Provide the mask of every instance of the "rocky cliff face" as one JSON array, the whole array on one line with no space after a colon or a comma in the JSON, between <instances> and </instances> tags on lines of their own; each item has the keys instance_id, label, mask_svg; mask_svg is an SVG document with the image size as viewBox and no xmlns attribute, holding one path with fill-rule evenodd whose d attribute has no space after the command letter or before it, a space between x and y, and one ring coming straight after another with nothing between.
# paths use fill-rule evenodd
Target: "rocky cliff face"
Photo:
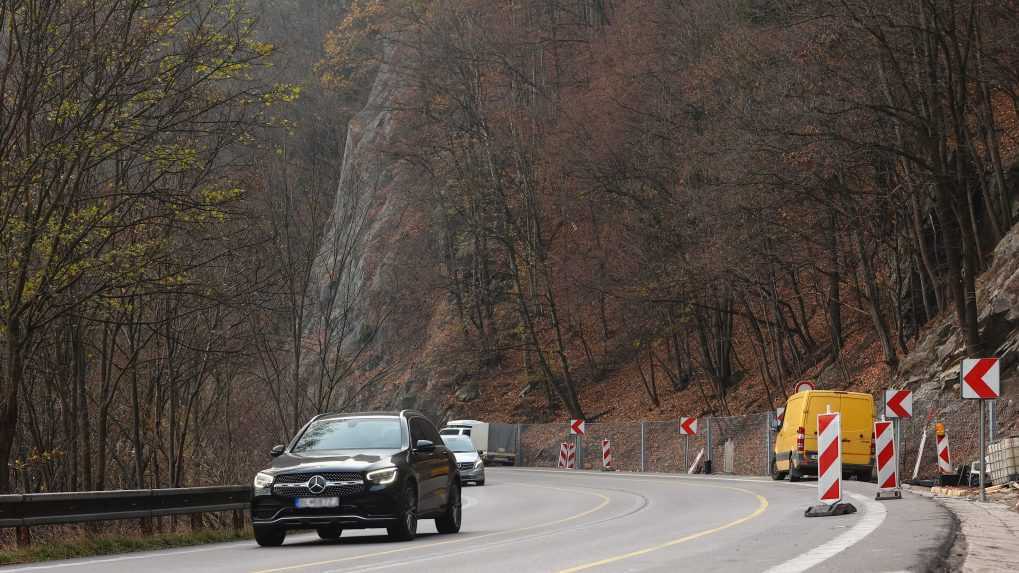
<instances>
[{"instance_id":1,"label":"rocky cliff face","mask_svg":"<svg viewBox=\"0 0 1019 573\"><path fill-rule=\"evenodd\" d=\"M992 267L980 277L977 291L981 335L988 355L1001 356L1003 384L1009 387L1017 380L1015 366L1019 360L1019 226L1015 226L995 248ZM960 364L965 352L963 340L953 323L954 313L943 313L931 326L912 352L902 362L897 378L900 384L917 387L920 395L925 396L931 393L957 389Z\"/></svg>"},{"instance_id":2,"label":"rocky cliff face","mask_svg":"<svg viewBox=\"0 0 1019 573\"><path fill-rule=\"evenodd\" d=\"M386 63L379 69L365 108L351 121L333 211L314 269L313 287L317 305L307 321L308 338L328 341L312 355L309 375L313 378L323 374L339 388L328 407L348 409L375 408L416 408L438 413L441 403L427 398L432 379L431 370L414 370L418 351L428 338L427 327L436 306L435 289L420 262L430 249L426 223L427 213L412 203L419 185L412 168L394 150L402 88L400 78L394 66ZM387 61L396 56L390 50Z\"/></svg>"}]
</instances>

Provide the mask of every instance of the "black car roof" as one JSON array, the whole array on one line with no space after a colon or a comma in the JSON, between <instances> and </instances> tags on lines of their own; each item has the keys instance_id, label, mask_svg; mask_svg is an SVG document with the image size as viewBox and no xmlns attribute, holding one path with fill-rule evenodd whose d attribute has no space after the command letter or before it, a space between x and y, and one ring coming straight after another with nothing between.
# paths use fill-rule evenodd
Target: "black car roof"
<instances>
[{"instance_id":1,"label":"black car roof","mask_svg":"<svg viewBox=\"0 0 1019 573\"><path fill-rule=\"evenodd\" d=\"M361 417L400 417L408 415L421 415L420 413L410 410L405 410L401 411L386 411L364 412L334 413L329 413L321 414L312 419L317 420L340 419L346 418Z\"/></svg>"}]
</instances>

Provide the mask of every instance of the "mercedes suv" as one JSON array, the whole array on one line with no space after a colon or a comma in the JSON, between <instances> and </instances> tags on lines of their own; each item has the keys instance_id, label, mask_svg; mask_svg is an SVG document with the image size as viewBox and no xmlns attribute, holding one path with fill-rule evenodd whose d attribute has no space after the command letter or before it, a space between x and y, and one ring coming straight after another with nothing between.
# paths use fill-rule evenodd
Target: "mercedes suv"
<instances>
[{"instance_id":1,"label":"mercedes suv","mask_svg":"<svg viewBox=\"0 0 1019 573\"><path fill-rule=\"evenodd\" d=\"M338 539L344 529L386 528L390 538L408 541L416 537L418 519L434 519L439 533L457 533L461 525L460 481L455 457L444 444L433 424L420 413L406 410L396 413L323 414L311 419L289 444L274 446L272 467L257 473L254 479L251 514L256 541L260 546L280 546L288 530L314 529L322 539Z\"/></svg>"}]
</instances>

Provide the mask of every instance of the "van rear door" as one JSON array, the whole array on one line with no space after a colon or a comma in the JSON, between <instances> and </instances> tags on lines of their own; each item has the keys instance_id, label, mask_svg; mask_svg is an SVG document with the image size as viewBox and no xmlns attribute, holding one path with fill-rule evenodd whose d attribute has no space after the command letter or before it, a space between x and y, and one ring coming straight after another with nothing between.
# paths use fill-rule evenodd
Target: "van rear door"
<instances>
[{"instance_id":1,"label":"van rear door","mask_svg":"<svg viewBox=\"0 0 1019 573\"><path fill-rule=\"evenodd\" d=\"M841 412L841 395L833 392L821 391L812 391L807 394L807 401L806 416L804 427L806 431L805 440L805 446L807 451L817 453L817 416L826 412L830 409L831 412Z\"/></svg>"}]
</instances>

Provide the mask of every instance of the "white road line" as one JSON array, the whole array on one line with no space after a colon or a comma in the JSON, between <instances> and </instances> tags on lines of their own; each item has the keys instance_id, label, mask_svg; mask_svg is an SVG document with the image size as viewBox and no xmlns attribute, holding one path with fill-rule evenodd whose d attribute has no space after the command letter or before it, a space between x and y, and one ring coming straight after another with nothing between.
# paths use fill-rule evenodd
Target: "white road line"
<instances>
[{"instance_id":1,"label":"white road line","mask_svg":"<svg viewBox=\"0 0 1019 573\"><path fill-rule=\"evenodd\" d=\"M884 505L859 494L849 494L853 499L866 508L862 518L849 530L828 542L767 570L765 573L799 573L807 570L846 550L860 541L879 527L886 518L886 510ZM756 479L700 476L656 475L640 474L632 475L620 474L612 475L591 473L586 475L610 478L642 478L713 481L750 482L762 484L770 483L768 479ZM522 468L517 470L523 473L555 473L569 475L568 472L552 470L531 470ZM816 487L810 484L789 484L805 487Z\"/></svg>"},{"instance_id":2,"label":"white road line","mask_svg":"<svg viewBox=\"0 0 1019 573\"><path fill-rule=\"evenodd\" d=\"M862 540L882 524L886 516L886 511L884 505L857 494L851 494L852 498L866 508L864 515L852 528L830 541L769 569L764 573L801 573L827 560L844 551Z\"/></svg>"}]
</instances>

